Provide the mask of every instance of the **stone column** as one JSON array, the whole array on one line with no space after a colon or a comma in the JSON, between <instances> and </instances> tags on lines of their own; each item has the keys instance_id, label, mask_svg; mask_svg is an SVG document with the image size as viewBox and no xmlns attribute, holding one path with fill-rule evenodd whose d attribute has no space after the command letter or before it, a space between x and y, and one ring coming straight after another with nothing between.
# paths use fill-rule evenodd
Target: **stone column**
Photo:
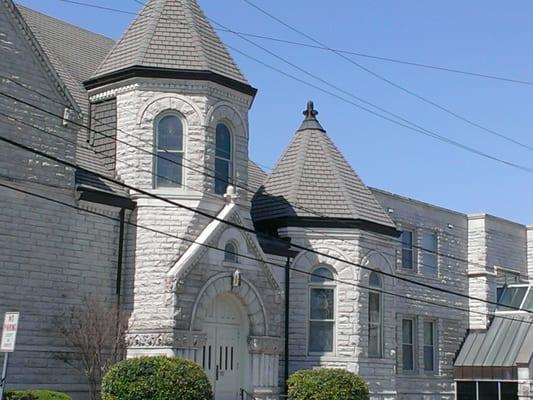
<instances>
[{"instance_id":1,"label":"stone column","mask_svg":"<svg viewBox=\"0 0 533 400\"><path fill-rule=\"evenodd\" d=\"M248 340L248 346L251 359L251 384L254 396L259 400L272 400L277 399L280 392L279 383L279 370L280 354L283 349L283 343L280 337L250 336Z\"/></svg>"}]
</instances>

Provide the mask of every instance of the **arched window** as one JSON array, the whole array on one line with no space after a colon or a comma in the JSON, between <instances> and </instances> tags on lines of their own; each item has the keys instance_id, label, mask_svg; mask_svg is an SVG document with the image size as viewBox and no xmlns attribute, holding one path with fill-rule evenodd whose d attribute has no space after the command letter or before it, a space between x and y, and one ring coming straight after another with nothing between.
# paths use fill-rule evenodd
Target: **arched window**
<instances>
[{"instance_id":1,"label":"arched window","mask_svg":"<svg viewBox=\"0 0 533 400\"><path fill-rule=\"evenodd\" d=\"M224 249L224 260L225 262L238 263L238 249L236 245L232 242L227 242Z\"/></svg>"},{"instance_id":2,"label":"arched window","mask_svg":"<svg viewBox=\"0 0 533 400\"><path fill-rule=\"evenodd\" d=\"M215 163L215 193L220 194L224 194L228 185L231 183L233 170L232 151L232 136L228 127L223 124L218 124L216 128L216 140Z\"/></svg>"},{"instance_id":3,"label":"arched window","mask_svg":"<svg viewBox=\"0 0 533 400\"><path fill-rule=\"evenodd\" d=\"M368 323L369 323L368 340L368 353L370 357L382 357L382 317L382 280L378 272L371 272L369 279L369 286L379 290L369 290Z\"/></svg>"},{"instance_id":4,"label":"arched window","mask_svg":"<svg viewBox=\"0 0 533 400\"><path fill-rule=\"evenodd\" d=\"M183 141L183 126L181 120L176 114L170 113L164 113L156 120L155 131L155 142L156 156L154 162L154 171L155 175L154 184L155 188L162 187L179 187L182 185Z\"/></svg>"},{"instance_id":5,"label":"arched window","mask_svg":"<svg viewBox=\"0 0 533 400\"><path fill-rule=\"evenodd\" d=\"M314 269L309 280L309 314L308 337L308 349L309 353L334 353L335 327L335 282L333 281L334 275L330 269L323 266Z\"/></svg>"}]
</instances>

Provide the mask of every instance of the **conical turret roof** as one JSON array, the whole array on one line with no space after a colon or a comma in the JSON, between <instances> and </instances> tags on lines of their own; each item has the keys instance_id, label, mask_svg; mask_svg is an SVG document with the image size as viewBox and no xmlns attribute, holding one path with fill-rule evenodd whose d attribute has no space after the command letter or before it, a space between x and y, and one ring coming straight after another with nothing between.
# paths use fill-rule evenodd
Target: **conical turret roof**
<instances>
[{"instance_id":1,"label":"conical turret roof","mask_svg":"<svg viewBox=\"0 0 533 400\"><path fill-rule=\"evenodd\" d=\"M150 0L141 11L98 68L91 79L85 83L87 87L95 86L95 82L109 80L109 76L114 76L129 72L128 78L132 76L132 70L150 72L150 77L158 77L155 72L159 71L163 77L171 77L170 72L181 72L177 78L188 78L187 73L194 79L213 80L207 76L216 77L223 83L234 83L238 87L252 89L195 0Z\"/></svg>"},{"instance_id":2,"label":"conical turret roof","mask_svg":"<svg viewBox=\"0 0 533 400\"><path fill-rule=\"evenodd\" d=\"M307 110L303 113L306 117L301 126L253 201L252 215L255 222L268 221L277 221L281 224L293 225L305 221L304 226L314 225L321 226L336 224L340 226L350 226L349 221L356 222L350 225L355 227L366 225L384 233L396 234L395 225L371 192L357 175L329 137L316 118L317 113L310 101Z\"/></svg>"}]
</instances>

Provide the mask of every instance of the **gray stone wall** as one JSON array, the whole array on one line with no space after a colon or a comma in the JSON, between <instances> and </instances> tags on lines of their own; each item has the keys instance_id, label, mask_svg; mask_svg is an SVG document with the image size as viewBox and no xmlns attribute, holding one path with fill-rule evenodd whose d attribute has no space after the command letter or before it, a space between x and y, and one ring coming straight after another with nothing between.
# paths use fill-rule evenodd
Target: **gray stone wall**
<instances>
[{"instance_id":1,"label":"gray stone wall","mask_svg":"<svg viewBox=\"0 0 533 400\"><path fill-rule=\"evenodd\" d=\"M58 352L73 352L59 336L57 331L58 319L73 306L80 304L85 296L114 302L118 231L118 223L1 187L0 194L0 326L5 311L19 311L21 315L16 352L11 355L9 365L8 388L44 388L71 392L77 400L85 397L87 388L84 376L56 359ZM0 0L0 74L54 99L48 100L8 81L0 79L1 90L61 116L65 107L58 103L67 103L48 71L45 60L39 59L7 3ZM76 206L73 169L6 144L0 144L0 182ZM64 138L75 142L77 133L71 126L64 126L62 120L2 97L0 101L0 111L60 137L54 137L25 125L21 125L0 115L1 135L75 163L76 147L58 138ZM109 215L117 215L107 209Z\"/></svg>"}]
</instances>

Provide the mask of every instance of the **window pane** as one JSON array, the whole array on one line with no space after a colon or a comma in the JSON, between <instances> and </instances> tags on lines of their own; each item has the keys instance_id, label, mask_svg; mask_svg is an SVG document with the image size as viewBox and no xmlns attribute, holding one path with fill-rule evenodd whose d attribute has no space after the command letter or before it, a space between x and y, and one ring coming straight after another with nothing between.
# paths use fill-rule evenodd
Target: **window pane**
<instances>
[{"instance_id":1,"label":"window pane","mask_svg":"<svg viewBox=\"0 0 533 400\"><path fill-rule=\"evenodd\" d=\"M369 282L370 286L381 288L382 286L381 278L380 278L379 274L375 272L371 272L369 279Z\"/></svg>"},{"instance_id":2,"label":"window pane","mask_svg":"<svg viewBox=\"0 0 533 400\"><path fill-rule=\"evenodd\" d=\"M379 323L381 322L380 313L380 294L375 292L369 292L369 322L374 323Z\"/></svg>"},{"instance_id":3,"label":"window pane","mask_svg":"<svg viewBox=\"0 0 533 400\"><path fill-rule=\"evenodd\" d=\"M421 268L420 268L423 274L431 276L437 276L437 258L436 254L431 253L423 252L422 257L422 263Z\"/></svg>"},{"instance_id":4,"label":"window pane","mask_svg":"<svg viewBox=\"0 0 533 400\"><path fill-rule=\"evenodd\" d=\"M413 269L413 233L409 231L403 231L401 236L402 246L402 267L408 269Z\"/></svg>"},{"instance_id":5,"label":"window pane","mask_svg":"<svg viewBox=\"0 0 533 400\"><path fill-rule=\"evenodd\" d=\"M424 233L422 236L422 248L430 252L436 252L437 250L437 237L435 233Z\"/></svg>"},{"instance_id":6,"label":"window pane","mask_svg":"<svg viewBox=\"0 0 533 400\"><path fill-rule=\"evenodd\" d=\"M227 243L225 247L224 260L229 262L233 262L236 263L237 261L237 250L234 244L230 243Z\"/></svg>"},{"instance_id":7,"label":"window pane","mask_svg":"<svg viewBox=\"0 0 533 400\"><path fill-rule=\"evenodd\" d=\"M413 321L408 319L404 319L402 322L402 343L407 344L413 344Z\"/></svg>"},{"instance_id":8,"label":"window pane","mask_svg":"<svg viewBox=\"0 0 533 400\"><path fill-rule=\"evenodd\" d=\"M501 385L501 400L518 400L518 383L514 382L502 382Z\"/></svg>"},{"instance_id":9,"label":"window pane","mask_svg":"<svg viewBox=\"0 0 533 400\"><path fill-rule=\"evenodd\" d=\"M434 347L432 346L424 346L424 367L425 371L434 371Z\"/></svg>"},{"instance_id":10,"label":"window pane","mask_svg":"<svg viewBox=\"0 0 533 400\"><path fill-rule=\"evenodd\" d=\"M478 384L479 395L479 399L488 400L499 400L498 386L498 382L483 382L481 380Z\"/></svg>"},{"instance_id":11,"label":"window pane","mask_svg":"<svg viewBox=\"0 0 533 400\"><path fill-rule=\"evenodd\" d=\"M530 289L530 291L524 304L523 308L524 310L533 311L533 289Z\"/></svg>"},{"instance_id":12,"label":"window pane","mask_svg":"<svg viewBox=\"0 0 533 400\"><path fill-rule=\"evenodd\" d=\"M333 352L333 322L324 322L310 321L309 338L309 352Z\"/></svg>"},{"instance_id":13,"label":"window pane","mask_svg":"<svg viewBox=\"0 0 533 400\"><path fill-rule=\"evenodd\" d=\"M403 360L403 370L406 371L410 371L414 370L413 350L413 346L411 345L404 344L403 346L402 344Z\"/></svg>"},{"instance_id":14,"label":"window pane","mask_svg":"<svg viewBox=\"0 0 533 400\"><path fill-rule=\"evenodd\" d=\"M178 151L182 151L183 147L182 126L181 122L179 118L175 116L170 115L164 117L158 122L157 131L157 148L161 150L162 149Z\"/></svg>"},{"instance_id":15,"label":"window pane","mask_svg":"<svg viewBox=\"0 0 533 400\"><path fill-rule=\"evenodd\" d=\"M476 397L476 382L463 382L459 381L461 382L457 382L457 400L477 400Z\"/></svg>"},{"instance_id":16,"label":"window pane","mask_svg":"<svg viewBox=\"0 0 533 400\"><path fill-rule=\"evenodd\" d=\"M230 162L222 159L216 158L215 163L215 193L220 194L224 194L228 185L230 181Z\"/></svg>"},{"instance_id":17,"label":"window pane","mask_svg":"<svg viewBox=\"0 0 533 400\"><path fill-rule=\"evenodd\" d=\"M424 345L428 345L430 346L434 345L434 323L432 322L425 321L424 324Z\"/></svg>"},{"instance_id":18,"label":"window pane","mask_svg":"<svg viewBox=\"0 0 533 400\"><path fill-rule=\"evenodd\" d=\"M182 179L182 153L164 153L158 152L156 161L156 187L176 187L181 185Z\"/></svg>"},{"instance_id":19,"label":"window pane","mask_svg":"<svg viewBox=\"0 0 533 400\"><path fill-rule=\"evenodd\" d=\"M231 158L231 135L228 128L224 124L219 124L216 129L216 157L220 157L230 161Z\"/></svg>"},{"instance_id":20,"label":"window pane","mask_svg":"<svg viewBox=\"0 0 533 400\"><path fill-rule=\"evenodd\" d=\"M333 278L333 274L329 269L325 268L317 268L317 269L313 271L313 275L311 275L310 280L312 282L322 283L323 282L332 282Z\"/></svg>"},{"instance_id":21,"label":"window pane","mask_svg":"<svg viewBox=\"0 0 533 400\"><path fill-rule=\"evenodd\" d=\"M379 326L378 325L370 324L369 327L369 335L368 352L370 356L381 356L380 332Z\"/></svg>"},{"instance_id":22,"label":"window pane","mask_svg":"<svg viewBox=\"0 0 533 400\"><path fill-rule=\"evenodd\" d=\"M513 310L508 306L518 308L521 304L527 291L527 287L506 287L503 292L498 302L501 305L497 307L500 310L504 309Z\"/></svg>"},{"instance_id":23,"label":"window pane","mask_svg":"<svg viewBox=\"0 0 533 400\"><path fill-rule=\"evenodd\" d=\"M310 315L311 319L325 320L334 320L334 289L323 289L311 288L311 294Z\"/></svg>"}]
</instances>

